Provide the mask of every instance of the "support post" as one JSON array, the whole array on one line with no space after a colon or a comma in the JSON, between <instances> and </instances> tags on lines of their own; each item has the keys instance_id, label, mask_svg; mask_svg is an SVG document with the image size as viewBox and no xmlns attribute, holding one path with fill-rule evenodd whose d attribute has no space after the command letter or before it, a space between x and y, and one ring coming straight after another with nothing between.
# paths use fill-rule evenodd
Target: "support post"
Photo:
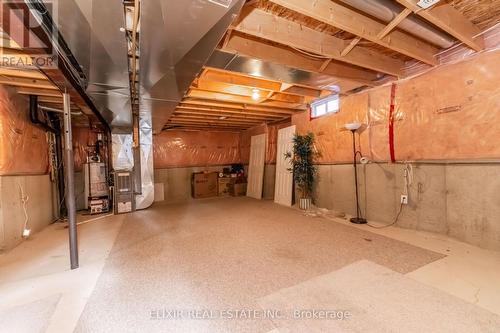
<instances>
[{"instance_id":1,"label":"support post","mask_svg":"<svg viewBox=\"0 0 500 333\"><path fill-rule=\"evenodd\" d=\"M78 253L77 234L76 209L74 183L74 157L72 141L71 116L70 99L69 93L64 93L63 96L64 110L63 117L64 131L65 175L66 189L65 198L67 210L69 229L69 244L71 269L75 269L79 267Z\"/></svg>"}]
</instances>

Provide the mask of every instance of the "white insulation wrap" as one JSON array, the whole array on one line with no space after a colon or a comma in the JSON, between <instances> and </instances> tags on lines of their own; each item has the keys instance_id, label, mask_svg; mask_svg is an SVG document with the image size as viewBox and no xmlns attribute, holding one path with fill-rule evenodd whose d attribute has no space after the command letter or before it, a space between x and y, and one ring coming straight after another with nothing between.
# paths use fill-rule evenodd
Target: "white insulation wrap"
<instances>
[{"instance_id":1,"label":"white insulation wrap","mask_svg":"<svg viewBox=\"0 0 500 333\"><path fill-rule=\"evenodd\" d=\"M134 167L133 148L133 138L132 134L112 134L112 163L113 169L117 170L121 170L132 171Z\"/></svg>"},{"instance_id":2,"label":"white insulation wrap","mask_svg":"<svg viewBox=\"0 0 500 333\"><path fill-rule=\"evenodd\" d=\"M141 190L141 194L136 196L136 210L147 208L152 205L154 198L154 178L153 155L153 134L151 112L141 112L139 116L139 131L140 153ZM138 172L138 168L136 168L136 172Z\"/></svg>"}]
</instances>

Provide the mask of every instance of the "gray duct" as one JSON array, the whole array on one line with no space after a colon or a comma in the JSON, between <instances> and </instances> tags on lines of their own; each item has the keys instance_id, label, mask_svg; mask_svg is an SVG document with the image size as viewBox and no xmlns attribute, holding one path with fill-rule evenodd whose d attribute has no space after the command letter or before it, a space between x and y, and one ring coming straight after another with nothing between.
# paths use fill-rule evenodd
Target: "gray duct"
<instances>
[{"instance_id":1,"label":"gray duct","mask_svg":"<svg viewBox=\"0 0 500 333\"><path fill-rule=\"evenodd\" d=\"M139 115L139 140L140 144L139 155L140 164L136 166L135 173L140 172L140 179L141 183L140 192L135 198L136 202L136 209L145 209L152 205L154 198L154 176L153 153L153 134L151 112L141 112Z\"/></svg>"},{"instance_id":2,"label":"gray duct","mask_svg":"<svg viewBox=\"0 0 500 333\"><path fill-rule=\"evenodd\" d=\"M271 80L286 82L292 84L299 84L314 87L319 89L323 89L340 92L345 92L360 85L354 82L355 87L346 86L348 80L336 78L329 75L301 70L276 63L219 50L215 50L207 62L206 66L218 69L226 70L252 76L260 77Z\"/></svg>"},{"instance_id":3,"label":"gray duct","mask_svg":"<svg viewBox=\"0 0 500 333\"><path fill-rule=\"evenodd\" d=\"M125 32L121 31L125 24L124 19L123 4L121 0L108 0L104 6L101 0L58 0L54 1L43 1L55 7L57 15L56 19L60 33L71 50L86 76L86 82L83 88L92 99L97 108L109 125L113 128L118 127L131 130L132 124L132 112L131 108L128 69L127 44Z\"/></svg>"},{"instance_id":4,"label":"gray duct","mask_svg":"<svg viewBox=\"0 0 500 333\"><path fill-rule=\"evenodd\" d=\"M423 20L411 14L398 25L398 28L442 48L450 48L456 41L450 36L442 32ZM352 7L360 10L387 23L393 20L404 8L400 5L390 0L339 0Z\"/></svg>"},{"instance_id":5,"label":"gray duct","mask_svg":"<svg viewBox=\"0 0 500 333\"><path fill-rule=\"evenodd\" d=\"M141 3L140 61L139 65L140 71L139 139L140 145L140 155L135 166L135 173L140 172L141 185L140 194L136 195L136 209L144 209L150 206L154 199L153 131L160 132L191 84L206 62L243 5L244 0L231 0L228 7L205 0L188 0L178 1L148 0Z\"/></svg>"},{"instance_id":6,"label":"gray duct","mask_svg":"<svg viewBox=\"0 0 500 333\"><path fill-rule=\"evenodd\" d=\"M126 133L125 134L119 133L111 133L112 149L112 166L114 170L128 171L132 171L134 168L133 145L133 138L132 134Z\"/></svg>"},{"instance_id":7,"label":"gray duct","mask_svg":"<svg viewBox=\"0 0 500 333\"><path fill-rule=\"evenodd\" d=\"M245 0L224 1L228 6L219 4L206 0L189 0L177 1L149 0L142 2L141 12L140 59L140 111L146 113L151 112L154 132L160 132L178 104L182 99L194 79L199 73L228 28L238 14Z\"/></svg>"}]
</instances>

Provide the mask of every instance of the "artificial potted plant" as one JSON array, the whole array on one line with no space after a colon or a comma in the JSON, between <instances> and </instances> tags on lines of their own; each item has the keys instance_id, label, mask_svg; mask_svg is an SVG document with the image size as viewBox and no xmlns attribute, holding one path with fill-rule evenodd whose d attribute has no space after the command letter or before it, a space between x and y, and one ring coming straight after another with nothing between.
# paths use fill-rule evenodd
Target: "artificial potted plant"
<instances>
[{"instance_id":1,"label":"artificial potted plant","mask_svg":"<svg viewBox=\"0 0 500 333\"><path fill-rule=\"evenodd\" d=\"M320 154L314 150L314 133L309 133L304 135L295 134L293 141L293 153L289 152L285 153L285 157L291 161L291 166L288 170L293 173L293 178L299 190L300 194L299 205L300 209L307 210L311 206L313 187L317 171L317 169L314 164L315 158Z\"/></svg>"}]
</instances>

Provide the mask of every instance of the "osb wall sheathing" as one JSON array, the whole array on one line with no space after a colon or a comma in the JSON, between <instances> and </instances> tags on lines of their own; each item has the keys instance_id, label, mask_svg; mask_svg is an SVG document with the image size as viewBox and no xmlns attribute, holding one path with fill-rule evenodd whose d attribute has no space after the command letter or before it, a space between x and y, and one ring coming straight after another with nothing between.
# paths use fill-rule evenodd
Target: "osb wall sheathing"
<instances>
[{"instance_id":1,"label":"osb wall sheathing","mask_svg":"<svg viewBox=\"0 0 500 333\"><path fill-rule=\"evenodd\" d=\"M44 174L48 172L48 144L45 132L31 123L29 119L29 104L28 99L24 96L17 94L10 88L0 85L0 175L27 175Z\"/></svg>"},{"instance_id":2,"label":"osb wall sheathing","mask_svg":"<svg viewBox=\"0 0 500 333\"><path fill-rule=\"evenodd\" d=\"M398 82L395 102L395 152L397 160L448 160L500 158L500 124L498 120L500 116L500 73L499 50L481 54L460 63L442 66L418 77ZM377 161L389 161L388 119L390 100L390 86L385 86L362 93L341 98L340 112L311 120L307 112L294 116L292 122L301 134L310 131L316 134L317 148L322 155L318 163L333 163L348 162L352 161L352 137L349 131L342 130L345 123L357 121L369 125L359 136L361 152Z\"/></svg>"},{"instance_id":3,"label":"osb wall sheathing","mask_svg":"<svg viewBox=\"0 0 500 333\"><path fill-rule=\"evenodd\" d=\"M240 162L240 133L222 132L188 131L166 131L154 136L153 140L154 160L154 169L183 167L224 165L231 164Z\"/></svg>"}]
</instances>

